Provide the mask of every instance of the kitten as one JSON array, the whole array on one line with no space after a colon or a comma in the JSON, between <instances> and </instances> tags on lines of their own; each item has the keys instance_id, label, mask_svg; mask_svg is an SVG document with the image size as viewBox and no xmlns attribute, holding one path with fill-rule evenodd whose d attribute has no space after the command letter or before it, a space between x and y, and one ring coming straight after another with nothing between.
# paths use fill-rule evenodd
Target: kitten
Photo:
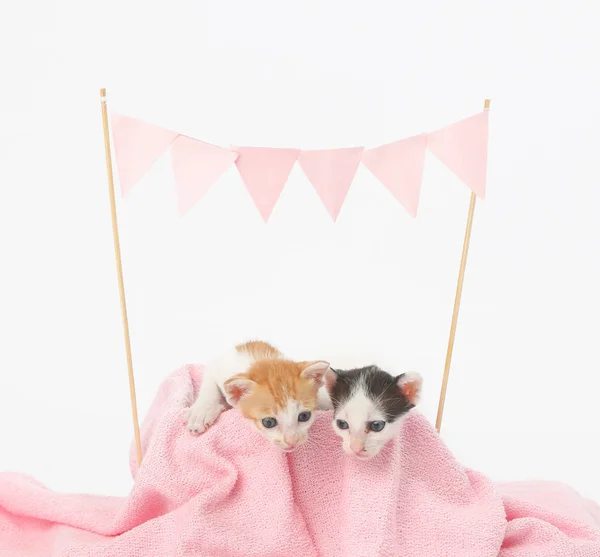
<instances>
[{"instance_id":1,"label":"kitten","mask_svg":"<svg viewBox=\"0 0 600 557\"><path fill-rule=\"evenodd\" d=\"M276 446L286 452L292 452L307 439L308 431L314 420L314 413L317 408L317 395L330 364L322 361L308 362L295 362L287 359L275 348L266 342L254 341L239 345L229 354L206 366L202 383L195 401L188 411L187 428L194 434L202 434L227 406L238 408L246 419L250 420L261 433Z\"/></svg>"},{"instance_id":2,"label":"kitten","mask_svg":"<svg viewBox=\"0 0 600 557\"><path fill-rule=\"evenodd\" d=\"M333 428L342 439L344 451L361 459L368 459L378 454L385 444L397 434L407 413L417 404L422 386L422 377L415 373L406 373L395 377L375 365L343 371L330 369L325 374L325 389L329 395L334 412Z\"/></svg>"}]
</instances>

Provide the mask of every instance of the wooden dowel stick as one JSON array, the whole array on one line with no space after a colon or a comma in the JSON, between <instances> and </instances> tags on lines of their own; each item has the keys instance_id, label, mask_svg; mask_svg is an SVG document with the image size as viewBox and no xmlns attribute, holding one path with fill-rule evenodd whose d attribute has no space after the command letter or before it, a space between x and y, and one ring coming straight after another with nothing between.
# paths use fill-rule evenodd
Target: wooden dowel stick
<instances>
[{"instance_id":1,"label":"wooden dowel stick","mask_svg":"<svg viewBox=\"0 0 600 557\"><path fill-rule=\"evenodd\" d=\"M444 409L454 344L461 299L465 272L470 242L471 232L477 196L471 192L470 202L464 240L458 279L451 325L444 370L436 421L436 428L439 433L441 429ZM484 105L484 110L488 110L490 106L490 100L486 99Z\"/></svg>"},{"instance_id":2,"label":"wooden dowel stick","mask_svg":"<svg viewBox=\"0 0 600 557\"><path fill-rule=\"evenodd\" d=\"M136 453L138 468L141 464L142 454L135 385L131 349L129 329L124 284L117 215L110 140L108 116L106 100L106 89L100 90L105 150L111 212L113 237L118 283L127 362L131 405Z\"/></svg>"}]
</instances>

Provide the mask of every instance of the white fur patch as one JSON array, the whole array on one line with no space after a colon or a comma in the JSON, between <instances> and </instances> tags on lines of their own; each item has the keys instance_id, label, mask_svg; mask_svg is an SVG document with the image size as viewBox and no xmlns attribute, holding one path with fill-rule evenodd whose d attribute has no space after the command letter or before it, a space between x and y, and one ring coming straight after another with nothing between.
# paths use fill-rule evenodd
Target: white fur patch
<instances>
[{"instance_id":1,"label":"white fur patch","mask_svg":"<svg viewBox=\"0 0 600 557\"><path fill-rule=\"evenodd\" d=\"M234 349L220 358L208 364L205 369L205 375L210 375L220 388L223 393L224 390L224 383L233 376L247 372L253 363L252 357L246 352L241 353Z\"/></svg>"},{"instance_id":2,"label":"white fur patch","mask_svg":"<svg viewBox=\"0 0 600 557\"><path fill-rule=\"evenodd\" d=\"M219 415L228 405L225 400L224 384L229 378L247 371L253 362L250 356L246 353L240 353L235 349L205 366L203 380L195 401L186 413L188 429L194 434L201 434L216 420Z\"/></svg>"}]
</instances>

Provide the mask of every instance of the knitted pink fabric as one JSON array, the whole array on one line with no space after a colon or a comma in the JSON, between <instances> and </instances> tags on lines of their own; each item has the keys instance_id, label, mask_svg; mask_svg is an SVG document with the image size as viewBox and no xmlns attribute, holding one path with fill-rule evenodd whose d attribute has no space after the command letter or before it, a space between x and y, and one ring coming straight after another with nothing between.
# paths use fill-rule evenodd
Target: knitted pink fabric
<instances>
[{"instance_id":1,"label":"knitted pink fabric","mask_svg":"<svg viewBox=\"0 0 600 557\"><path fill-rule=\"evenodd\" d=\"M225 412L214 426L200 437L192 437L183 425L182 410L191 399L202 368L187 365L170 376L163 384L142 428L144 461L136 476L133 490L127 498L56 494L25 475L0 474L0 555L8 557L374 557L394 556L411 557L541 557L600 556L600 521L598 508L563 486L552 484L510 484L497 487L481 474L463 468L454 459L428 422L417 413L407 420L403 434L372 461L360 462L344 455L328 414L318 416L309 441L294 454L286 455L270 445L234 411Z\"/></svg>"}]
</instances>

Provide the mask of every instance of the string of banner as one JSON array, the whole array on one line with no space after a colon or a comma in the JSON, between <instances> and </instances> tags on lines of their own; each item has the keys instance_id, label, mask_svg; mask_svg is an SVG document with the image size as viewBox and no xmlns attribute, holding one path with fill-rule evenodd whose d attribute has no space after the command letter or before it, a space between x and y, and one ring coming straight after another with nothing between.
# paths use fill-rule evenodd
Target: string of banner
<instances>
[{"instance_id":1,"label":"string of banner","mask_svg":"<svg viewBox=\"0 0 600 557\"><path fill-rule=\"evenodd\" d=\"M161 156L170 149L174 181L179 213L183 217L234 163L263 220L268 220L284 188L293 167L297 162L335 222L339 214L361 163L384 185L412 217L417 217L426 149L430 151L471 190L471 196L437 416L436 427L440 432L446 395L476 199L485 197L487 167L489 99L485 101L483 111L429 133L424 133L373 148L356 147L320 150L258 147L221 147L122 114L112 113L109 121L105 89L101 89L101 102L114 243L125 341L137 461L141 464L142 454L119 238L110 135L111 130L119 184L123 198L143 178Z\"/></svg>"}]
</instances>

